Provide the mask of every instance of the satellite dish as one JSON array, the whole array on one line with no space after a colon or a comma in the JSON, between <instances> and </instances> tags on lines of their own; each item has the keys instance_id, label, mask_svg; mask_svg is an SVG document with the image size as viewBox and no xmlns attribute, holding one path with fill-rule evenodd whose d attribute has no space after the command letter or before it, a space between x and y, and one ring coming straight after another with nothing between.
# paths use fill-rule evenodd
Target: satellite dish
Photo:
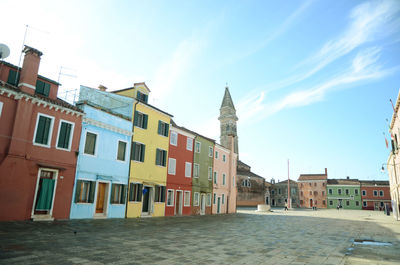
<instances>
[{"instance_id":1,"label":"satellite dish","mask_svg":"<svg viewBox=\"0 0 400 265\"><path fill-rule=\"evenodd\" d=\"M8 57L10 53L10 50L7 45L3 44L0 44L0 59L3 59Z\"/></svg>"}]
</instances>

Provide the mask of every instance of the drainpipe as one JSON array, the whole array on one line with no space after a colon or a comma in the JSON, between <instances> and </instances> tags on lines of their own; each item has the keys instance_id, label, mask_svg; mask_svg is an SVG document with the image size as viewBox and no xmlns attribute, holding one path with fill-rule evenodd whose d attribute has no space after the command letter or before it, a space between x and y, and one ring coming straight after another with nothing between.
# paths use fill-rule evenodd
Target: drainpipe
<instances>
[{"instance_id":1,"label":"drainpipe","mask_svg":"<svg viewBox=\"0 0 400 265\"><path fill-rule=\"evenodd\" d=\"M128 186L127 190L128 192L126 198L127 198L126 201L125 218L127 218L127 212L129 200L130 183L129 182L130 178L131 162L131 154L134 130L134 116L136 111L136 107L138 103L137 99L136 102L134 104L134 108L132 124L132 132L131 147L129 151L129 163L128 182Z\"/></svg>"}]
</instances>

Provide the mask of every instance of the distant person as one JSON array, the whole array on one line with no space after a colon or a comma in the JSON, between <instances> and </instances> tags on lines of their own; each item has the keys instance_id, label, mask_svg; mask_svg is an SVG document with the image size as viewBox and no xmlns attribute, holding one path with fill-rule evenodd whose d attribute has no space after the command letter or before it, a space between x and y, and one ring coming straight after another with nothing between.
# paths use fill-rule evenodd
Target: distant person
<instances>
[{"instance_id":1,"label":"distant person","mask_svg":"<svg viewBox=\"0 0 400 265\"><path fill-rule=\"evenodd\" d=\"M288 205L286 201L284 207L285 207L284 210L287 211L288 211Z\"/></svg>"},{"instance_id":2,"label":"distant person","mask_svg":"<svg viewBox=\"0 0 400 265\"><path fill-rule=\"evenodd\" d=\"M337 208L338 211L340 209L340 205L338 203Z\"/></svg>"}]
</instances>

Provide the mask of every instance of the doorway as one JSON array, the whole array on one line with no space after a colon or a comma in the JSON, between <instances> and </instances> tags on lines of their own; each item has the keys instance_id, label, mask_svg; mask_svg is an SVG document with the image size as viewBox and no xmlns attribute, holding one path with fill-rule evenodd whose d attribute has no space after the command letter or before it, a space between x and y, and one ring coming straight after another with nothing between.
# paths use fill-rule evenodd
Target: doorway
<instances>
[{"instance_id":1,"label":"doorway","mask_svg":"<svg viewBox=\"0 0 400 265\"><path fill-rule=\"evenodd\" d=\"M58 170L44 169L40 168L39 170L35 196L34 201L32 212L32 216L38 215L51 217L53 209L55 194L57 180Z\"/></svg>"},{"instance_id":2,"label":"doorway","mask_svg":"<svg viewBox=\"0 0 400 265\"><path fill-rule=\"evenodd\" d=\"M310 199L310 207L311 207L315 206L313 204L313 199Z\"/></svg>"},{"instance_id":3,"label":"doorway","mask_svg":"<svg viewBox=\"0 0 400 265\"><path fill-rule=\"evenodd\" d=\"M217 214L221 213L220 212L221 197L218 197L217 202Z\"/></svg>"},{"instance_id":4,"label":"doorway","mask_svg":"<svg viewBox=\"0 0 400 265\"><path fill-rule=\"evenodd\" d=\"M275 206L275 199L272 199L272 206Z\"/></svg>"},{"instance_id":5,"label":"doorway","mask_svg":"<svg viewBox=\"0 0 400 265\"><path fill-rule=\"evenodd\" d=\"M182 205L183 197L183 193L182 191L178 191L176 192L175 209L175 215L182 215Z\"/></svg>"},{"instance_id":6,"label":"doorway","mask_svg":"<svg viewBox=\"0 0 400 265\"><path fill-rule=\"evenodd\" d=\"M152 191L152 187L148 186L144 186L142 193L143 193L143 199L142 210L142 214L150 214L151 204Z\"/></svg>"},{"instance_id":7,"label":"doorway","mask_svg":"<svg viewBox=\"0 0 400 265\"><path fill-rule=\"evenodd\" d=\"M200 210L200 214L203 215L205 214L205 202L206 202L205 198L205 194L201 194L201 201Z\"/></svg>"},{"instance_id":8,"label":"doorway","mask_svg":"<svg viewBox=\"0 0 400 265\"><path fill-rule=\"evenodd\" d=\"M107 198L106 200L107 195L106 191L107 191L108 184L107 183L99 182L98 185L97 194L96 205L96 209L95 213L100 215L104 215L106 212L106 206Z\"/></svg>"}]
</instances>

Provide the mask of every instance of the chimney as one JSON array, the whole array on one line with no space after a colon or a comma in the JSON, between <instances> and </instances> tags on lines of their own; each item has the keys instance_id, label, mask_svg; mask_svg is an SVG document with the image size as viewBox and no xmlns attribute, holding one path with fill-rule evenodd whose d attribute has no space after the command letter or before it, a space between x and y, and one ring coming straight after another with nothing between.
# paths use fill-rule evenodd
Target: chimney
<instances>
[{"instance_id":1,"label":"chimney","mask_svg":"<svg viewBox=\"0 0 400 265\"><path fill-rule=\"evenodd\" d=\"M100 84L98 87L99 90L104 92L108 89L106 87Z\"/></svg>"},{"instance_id":2,"label":"chimney","mask_svg":"<svg viewBox=\"0 0 400 265\"><path fill-rule=\"evenodd\" d=\"M20 78L18 86L22 91L33 95L35 92L37 78L39 67L41 57L43 53L29 46L25 45L23 52L25 53L23 65L22 66Z\"/></svg>"},{"instance_id":3,"label":"chimney","mask_svg":"<svg viewBox=\"0 0 400 265\"><path fill-rule=\"evenodd\" d=\"M327 172L327 168L325 168L325 175L327 176L328 175Z\"/></svg>"}]
</instances>

